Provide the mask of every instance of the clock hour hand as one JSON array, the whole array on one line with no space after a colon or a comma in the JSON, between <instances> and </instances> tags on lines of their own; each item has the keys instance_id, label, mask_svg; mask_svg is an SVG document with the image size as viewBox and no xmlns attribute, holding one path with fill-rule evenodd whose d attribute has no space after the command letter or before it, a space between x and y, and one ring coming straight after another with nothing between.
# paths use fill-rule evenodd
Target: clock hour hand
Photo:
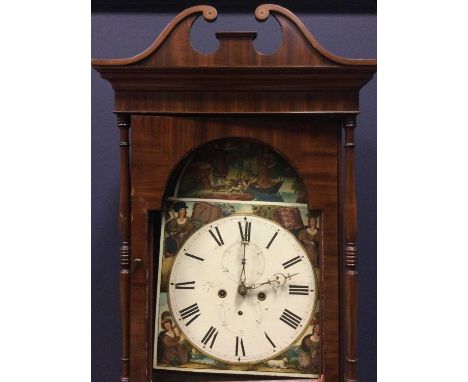
<instances>
[{"instance_id":1,"label":"clock hour hand","mask_svg":"<svg viewBox=\"0 0 468 382\"><path fill-rule=\"evenodd\" d=\"M299 274L300 273L296 273L291 275L288 272L287 276L282 273L277 273L273 275L271 279L269 279L265 282L258 284L253 284L246 286L248 290L252 289L256 289L264 285L272 285L278 288L279 287L283 286L286 282L286 281Z\"/></svg>"}]
</instances>

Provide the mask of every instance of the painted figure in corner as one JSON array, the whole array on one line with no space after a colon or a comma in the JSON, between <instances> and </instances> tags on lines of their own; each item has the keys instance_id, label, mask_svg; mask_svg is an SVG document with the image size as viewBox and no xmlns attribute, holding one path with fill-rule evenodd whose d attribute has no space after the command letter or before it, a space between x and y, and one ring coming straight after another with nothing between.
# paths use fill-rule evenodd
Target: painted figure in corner
<instances>
[{"instance_id":1,"label":"painted figure in corner","mask_svg":"<svg viewBox=\"0 0 468 382\"><path fill-rule=\"evenodd\" d=\"M172 366L176 366L187 363L189 359L190 350L181 343L181 337L177 328L173 324L173 322L169 312L166 311L161 314L161 327L163 330L159 333L158 338L157 350L158 354L158 361Z\"/></svg>"},{"instance_id":2,"label":"painted figure in corner","mask_svg":"<svg viewBox=\"0 0 468 382\"><path fill-rule=\"evenodd\" d=\"M165 240L165 247L166 257L174 256L181 247L185 241L191 234L195 229L195 228L191 220L187 215L188 208L186 203L182 201L176 201L173 206L173 210L177 215L177 216L169 220L166 225L166 231L169 235Z\"/></svg>"}]
</instances>

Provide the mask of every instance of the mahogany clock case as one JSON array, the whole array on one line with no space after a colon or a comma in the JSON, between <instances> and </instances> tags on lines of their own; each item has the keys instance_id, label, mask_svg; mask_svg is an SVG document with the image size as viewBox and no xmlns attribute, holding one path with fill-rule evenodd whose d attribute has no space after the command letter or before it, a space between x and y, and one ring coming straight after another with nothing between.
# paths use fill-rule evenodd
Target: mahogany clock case
<instances>
[{"instance_id":1,"label":"mahogany clock case","mask_svg":"<svg viewBox=\"0 0 468 382\"><path fill-rule=\"evenodd\" d=\"M116 220L118 213L119 156L117 146L111 142L118 142L118 130L114 128L115 122L112 90L109 84L99 79L97 73L93 71L93 141L92 145L93 153L93 264L93 379L103 381L117 380L119 375L120 331L118 316L118 281L119 265L115 255L119 250L119 237ZM371 81L360 93L360 108L362 115L358 120L356 155L360 233L359 237L361 282L360 287L359 323L361 335L359 339L361 366L361 380L375 380L375 256L375 178L375 81ZM172 17L157 15L93 15L93 57L128 57L145 49ZM327 49L342 56L353 57L375 57L375 16L315 16L301 15L302 20ZM245 25L251 23L249 29L258 29L251 15L220 16L219 24L224 20L230 27L217 27L217 29L246 29ZM275 34L274 25L270 24L265 31Z\"/></svg>"}]
</instances>

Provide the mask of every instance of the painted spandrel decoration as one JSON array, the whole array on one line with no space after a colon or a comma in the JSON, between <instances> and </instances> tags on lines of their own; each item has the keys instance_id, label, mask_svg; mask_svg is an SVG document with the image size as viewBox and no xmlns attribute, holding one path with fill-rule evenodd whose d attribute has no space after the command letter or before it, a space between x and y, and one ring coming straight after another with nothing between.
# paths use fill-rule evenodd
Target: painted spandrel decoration
<instances>
[{"instance_id":1,"label":"painted spandrel decoration","mask_svg":"<svg viewBox=\"0 0 468 382\"><path fill-rule=\"evenodd\" d=\"M174 197L181 198L196 198L211 199L280 202L299 203L305 203L304 185L294 170L284 158L266 146L251 140L227 139L209 144L196 151L188 160L177 184Z\"/></svg>"},{"instance_id":2,"label":"painted spandrel decoration","mask_svg":"<svg viewBox=\"0 0 468 382\"><path fill-rule=\"evenodd\" d=\"M320 210L309 210L304 198L302 182L283 157L256 142L233 139L204 146L187 159L174 188L173 196L167 198L162 218L156 311L153 368L186 371L237 373L246 371L261 375L318 378L321 372L320 309L320 297L319 290L322 216ZM249 313L242 308L242 296L221 288L217 279L211 280L209 262L219 256L226 277L236 281L242 272L239 267L243 247L247 266L245 270L247 297L254 301L259 315L265 317L263 323L251 321L253 326L259 325L260 337L253 342L248 342L252 332L248 327L232 333L232 324L207 312L202 300L211 293L226 303L231 297L240 302L233 313L236 321L245 320ZM289 240L289 246L304 254L304 260L285 250L284 259L278 262L281 271L276 273L269 270L268 263L272 261L272 243L280 245L280 237ZM265 319L271 322L271 305L265 304L272 295L280 292L286 295L285 312L277 317L275 326L265 327ZM271 357L259 355L255 361L247 359L254 348L258 353L263 346L273 353ZM273 229L274 234L260 239L260 224ZM287 347L281 347L279 332L286 333L291 339ZM217 348L226 350L228 356L215 356L210 350ZM175 308L174 296L181 296L182 304ZM310 306L307 315L294 306ZM238 235L243 239L234 244L229 235ZM182 258L191 265L179 271ZM228 219L234 220L233 229L227 232ZM253 269L254 256L259 257L257 270ZM234 256L236 265L224 264ZM261 301L261 293L267 293L266 301ZM314 273L306 277L307 267ZM305 280L313 280L309 286Z\"/></svg>"}]
</instances>

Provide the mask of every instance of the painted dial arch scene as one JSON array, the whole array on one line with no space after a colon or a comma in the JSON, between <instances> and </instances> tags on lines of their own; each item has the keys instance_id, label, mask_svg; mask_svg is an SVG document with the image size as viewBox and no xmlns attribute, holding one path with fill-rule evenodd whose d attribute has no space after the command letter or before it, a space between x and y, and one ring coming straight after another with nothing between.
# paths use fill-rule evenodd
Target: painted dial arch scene
<instances>
[{"instance_id":1,"label":"painted dial arch scene","mask_svg":"<svg viewBox=\"0 0 468 382\"><path fill-rule=\"evenodd\" d=\"M197 350L217 360L232 364L248 364L261 362L273 358L288 349L305 330L312 317L316 300L316 285L313 267L306 252L295 236L275 222L255 215L235 214L210 223L196 231L184 244L173 263L169 281L169 306L172 314L183 334Z\"/></svg>"},{"instance_id":2,"label":"painted dial arch scene","mask_svg":"<svg viewBox=\"0 0 468 382\"><path fill-rule=\"evenodd\" d=\"M318 378L322 367L319 284L322 243L322 211L309 209L302 179L288 161L279 153L258 141L238 138L229 138L208 143L195 151L184 160L169 186L161 223L156 301L153 364L155 369L220 373L243 373L261 375Z\"/></svg>"}]
</instances>

